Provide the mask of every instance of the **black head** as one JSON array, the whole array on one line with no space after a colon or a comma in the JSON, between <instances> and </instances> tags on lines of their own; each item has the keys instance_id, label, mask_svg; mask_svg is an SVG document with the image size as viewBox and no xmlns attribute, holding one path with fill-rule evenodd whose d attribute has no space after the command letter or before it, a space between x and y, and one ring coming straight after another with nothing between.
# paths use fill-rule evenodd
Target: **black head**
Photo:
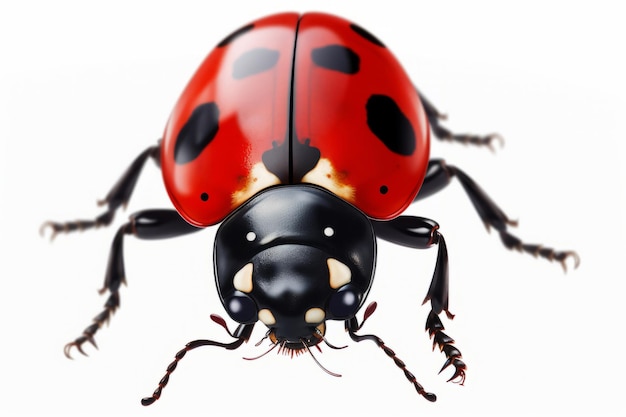
<instances>
[{"instance_id":1,"label":"black head","mask_svg":"<svg viewBox=\"0 0 626 417\"><path fill-rule=\"evenodd\" d=\"M215 274L221 300L230 317L241 323L253 323L260 320L268 326L270 340L287 348L300 349L320 343L324 334L326 320L346 320L354 316L363 303L371 286L375 265L376 241L370 220L360 210L329 192L316 186L302 184L273 187L261 192L230 215L218 229L215 241Z\"/></svg>"}]
</instances>

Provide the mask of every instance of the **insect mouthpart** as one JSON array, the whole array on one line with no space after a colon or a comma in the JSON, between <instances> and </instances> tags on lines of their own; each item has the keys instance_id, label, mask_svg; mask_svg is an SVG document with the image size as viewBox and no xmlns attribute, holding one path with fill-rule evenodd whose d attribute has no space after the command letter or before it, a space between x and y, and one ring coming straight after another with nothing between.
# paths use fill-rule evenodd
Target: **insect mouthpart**
<instances>
[{"instance_id":1,"label":"insect mouthpart","mask_svg":"<svg viewBox=\"0 0 626 417\"><path fill-rule=\"evenodd\" d=\"M325 324L322 323L316 327L310 338L300 338L299 342L290 341L285 338L281 339L277 338L275 331L270 329L266 335L257 345L259 345L265 338L269 338L273 345L265 353L253 358L243 358L249 360L253 360L261 358L278 347L278 353L282 353L291 357L298 356L304 352L308 352L317 365L325 372L332 376L341 377L341 375L329 370L322 365L315 356L309 346L315 346L319 352L322 352L319 344L322 340L330 347L334 349L342 349L348 346L337 347L329 343L324 336L325 328Z\"/></svg>"},{"instance_id":2,"label":"insect mouthpart","mask_svg":"<svg viewBox=\"0 0 626 417\"><path fill-rule=\"evenodd\" d=\"M310 347L315 346L321 351L318 345L321 342L325 340L324 336L326 328L325 323L322 323L313 328L311 333L309 336L303 337L293 338L285 336L278 336L274 327L270 329L267 336L273 345L279 346L279 353L292 356L298 356Z\"/></svg>"}]
</instances>

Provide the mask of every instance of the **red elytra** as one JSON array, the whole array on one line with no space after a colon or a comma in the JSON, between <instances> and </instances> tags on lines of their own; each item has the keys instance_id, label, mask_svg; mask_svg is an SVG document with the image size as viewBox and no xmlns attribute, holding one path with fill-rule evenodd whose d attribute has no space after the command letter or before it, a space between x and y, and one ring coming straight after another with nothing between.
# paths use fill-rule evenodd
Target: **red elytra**
<instances>
[{"instance_id":1,"label":"red elytra","mask_svg":"<svg viewBox=\"0 0 626 417\"><path fill-rule=\"evenodd\" d=\"M190 81L177 103L168 122L163 139L161 161L165 186L176 209L189 223L201 227L216 224L260 190L277 184L310 183L324 187L356 206L372 219L386 220L398 216L413 200L423 181L429 158L429 131L427 119L415 88L399 63L388 49L368 32L347 20L321 13L284 13L263 18L241 28L222 41L207 57Z\"/></svg>"}]
</instances>

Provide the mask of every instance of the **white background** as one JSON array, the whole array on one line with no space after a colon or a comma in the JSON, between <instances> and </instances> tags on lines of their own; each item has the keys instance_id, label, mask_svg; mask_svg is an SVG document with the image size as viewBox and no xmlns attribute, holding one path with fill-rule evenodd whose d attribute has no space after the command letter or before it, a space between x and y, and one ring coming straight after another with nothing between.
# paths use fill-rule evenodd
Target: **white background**
<instances>
[{"instance_id":1,"label":"white background","mask_svg":"<svg viewBox=\"0 0 626 417\"><path fill-rule=\"evenodd\" d=\"M370 1L234 1L224 2L106 2L102 7L82 2L3 2L0 6L0 359L0 415L277 415L616 415L622 406L624 368L624 266L626 156L623 118L626 108L623 9L618 2L538 2L452 1L432 2ZM465 387L444 382L451 371L436 376L445 355L431 351L423 327L429 308L420 305L428 287L436 250L418 251L380 244L377 275L370 298L380 306L363 331L380 335L400 356L427 389L439 395L434 405L420 398L393 363L372 343L353 344L337 322L328 333L333 343L350 348L316 355L327 368L343 374L342 378L327 377L307 356L292 360L273 354L251 363L240 358L263 352L251 343L235 352L206 347L189 353L173 375L160 401L145 409L138 400L152 392L175 352L191 339L206 338L230 340L208 317L212 312L226 316L215 294L211 260L213 230L170 241L125 240L128 286L122 289L122 308L97 338L101 349L69 362L62 354L63 345L81 332L106 300L94 291L101 286L109 247L115 231L129 212L150 207L170 207L157 168L148 163L127 212L119 214L112 228L58 238L52 243L38 236L38 227L46 219L64 220L97 215L96 200L103 197L133 158L159 137L176 98L201 60L223 36L255 18L283 10L322 10L345 16L370 30L394 51L418 86L449 118L448 126L456 131L499 132L507 138L505 147L497 152L436 142L432 154L464 169L521 225L513 232L526 240L578 251L583 261L579 269L564 275L559 265L504 250L495 234L487 234L458 182L408 212L438 220L450 251L452 322L443 320L469 367ZM253 342L265 332L258 328Z\"/></svg>"}]
</instances>

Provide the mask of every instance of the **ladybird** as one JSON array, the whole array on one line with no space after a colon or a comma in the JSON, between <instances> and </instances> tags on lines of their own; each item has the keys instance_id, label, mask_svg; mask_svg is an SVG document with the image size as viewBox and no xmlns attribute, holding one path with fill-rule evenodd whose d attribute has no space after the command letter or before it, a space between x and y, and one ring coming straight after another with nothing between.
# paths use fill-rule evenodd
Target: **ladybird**
<instances>
[{"instance_id":1,"label":"ladybird","mask_svg":"<svg viewBox=\"0 0 626 417\"><path fill-rule=\"evenodd\" d=\"M64 347L67 357L75 347L82 354L85 342L95 345L95 334L120 306L120 286L126 279L122 247L126 234L142 239L161 239L189 234L218 224L214 247L215 282L224 310L239 326L231 333L225 320L216 314L210 317L235 340L228 342L201 339L190 342L178 352L152 395L141 400L147 406L159 399L175 368L188 351L204 345L234 350L249 340L258 321L267 327L265 338L271 347L289 355L308 354L319 364L310 348L324 345L336 349L325 337L327 322L340 320L354 342L372 341L393 361L420 395L432 402L437 397L423 387L393 350L379 336L358 334L364 322L377 309L374 301L366 307L360 322L356 315L364 306L374 278L377 238L417 250L437 246L437 260L425 300L432 308L426 319L426 331L446 357L443 369L455 369L448 381L464 383L467 368L453 338L444 333L441 313L452 319L448 304L448 255L445 240L435 220L401 214L414 202L443 190L456 177L486 226L496 229L505 247L564 263L570 257L578 267L578 254L525 243L508 231L515 224L464 171L439 159L430 159L430 134L441 140L491 147L499 135L454 134L442 125L442 114L416 88L388 47L363 27L341 18L323 13L282 13L259 19L236 30L217 44L194 74L175 105L161 140L141 153L104 198L105 211L93 219L64 222L45 222L41 229L50 228L52 235L110 225L117 210L128 202L145 163L152 159L162 170L164 185L175 209L149 209L132 214L114 237L101 293L109 294L103 309L81 335Z\"/></svg>"}]
</instances>

